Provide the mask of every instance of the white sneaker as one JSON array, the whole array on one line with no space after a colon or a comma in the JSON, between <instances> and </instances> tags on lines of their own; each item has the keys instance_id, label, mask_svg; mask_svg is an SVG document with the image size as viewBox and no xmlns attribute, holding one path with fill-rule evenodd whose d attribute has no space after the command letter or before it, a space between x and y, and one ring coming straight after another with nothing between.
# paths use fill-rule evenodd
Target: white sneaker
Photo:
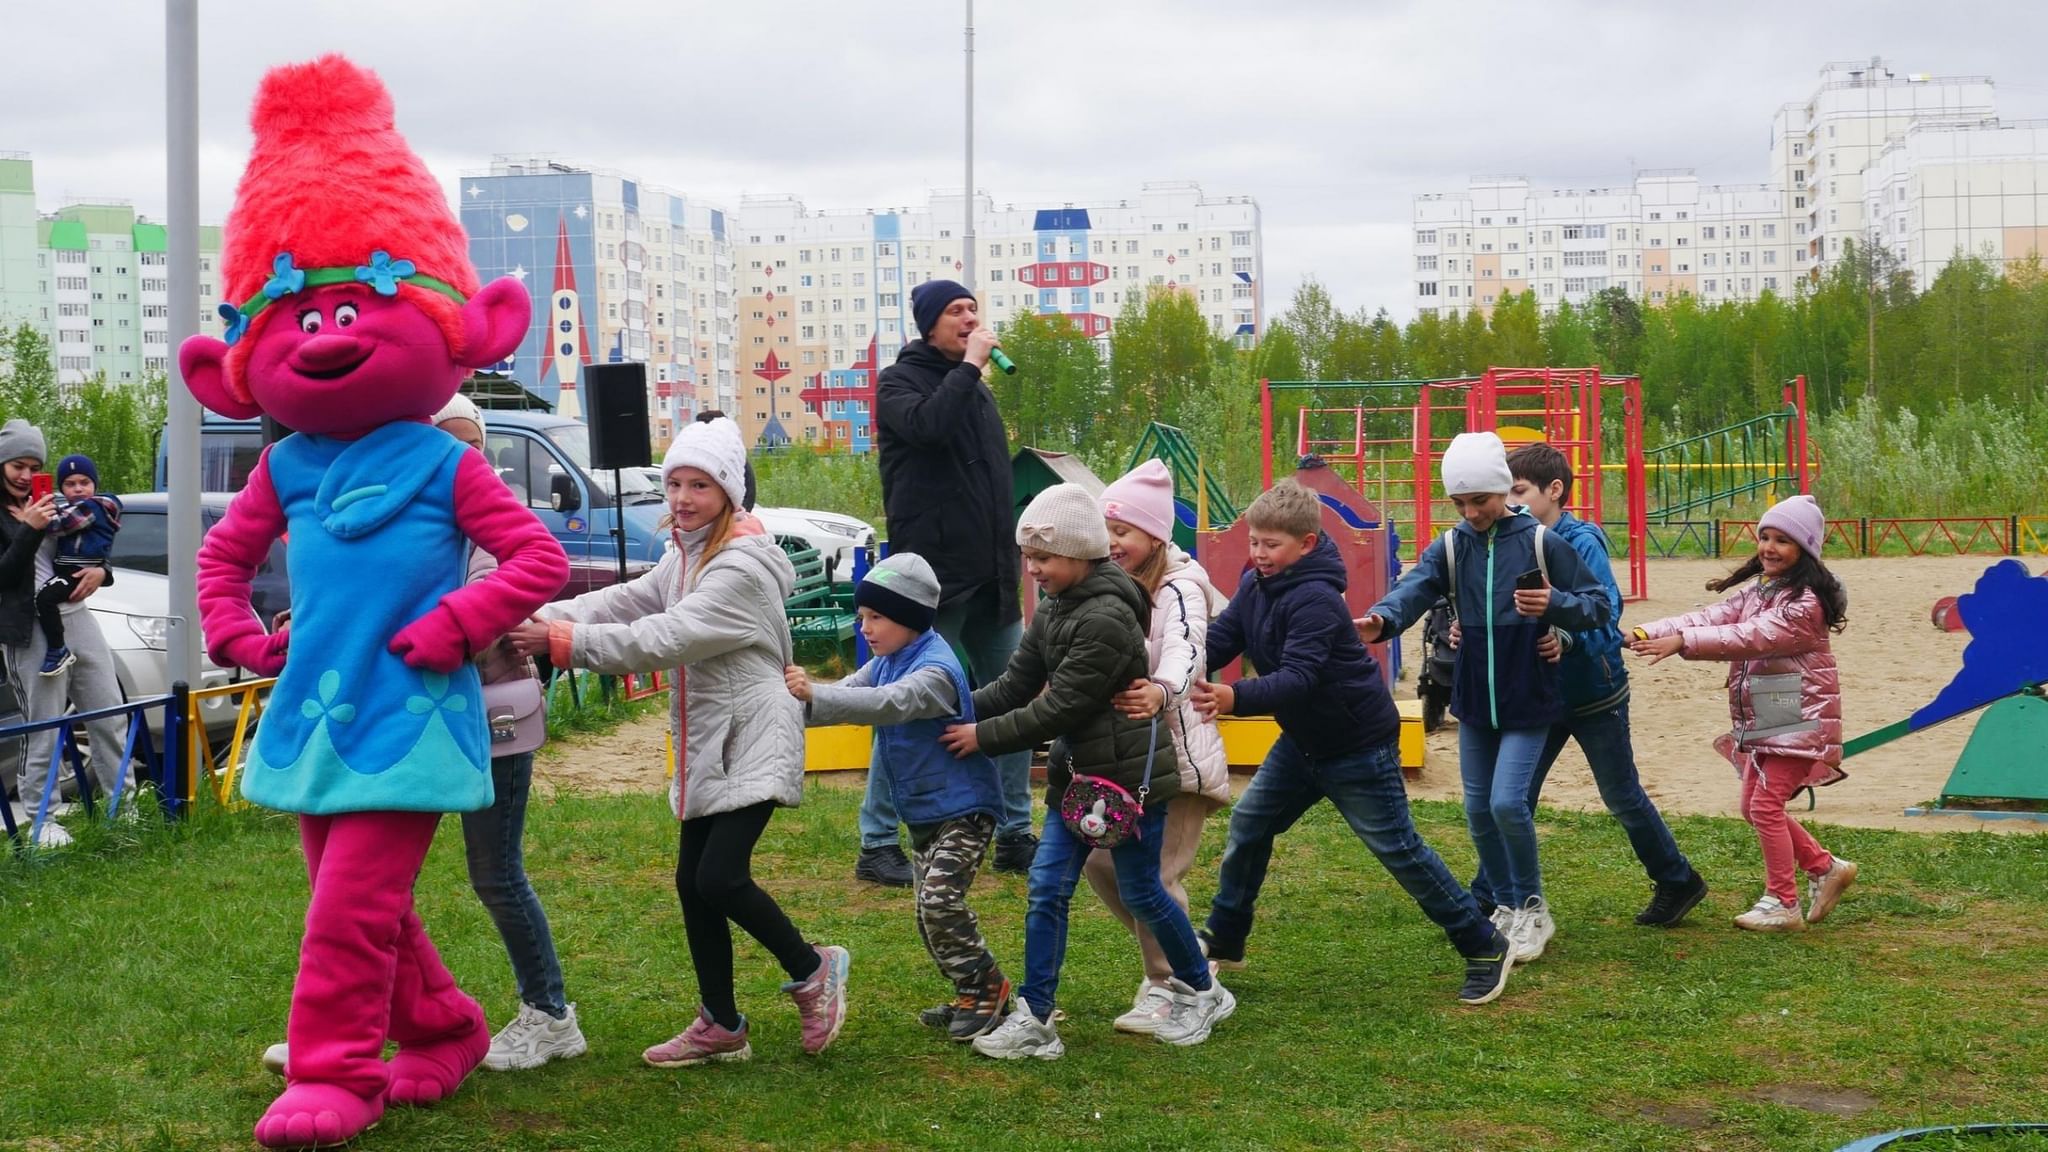
<instances>
[{"instance_id":1,"label":"white sneaker","mask_svg":"<svg viewBox=\"0 0 2048 1152\"><path fill-rule=\"evenodd\" d=\"M1197 992L1178 979L1170 980L1171 1006L1169 1018L1154 1032L1154 1037L1161 1042L1178 1046L1190 1046L1202 1043L1210 1034L1214 1026L1232 1014L1236 1005L1235 997L1219 982L1212 977L1210 989Z\"/></svg>"},{"instance_id":2,"label":"white sneaker","mask_svg":"<svg viewBox=\"0 0 2048 1152\"><path fill-rule=\"evenodd\" d=\"M1752 931L1771 932L1796 932L1805 930L1807 924L1796 905L1787 905L1776 897L1767 893L1747 912L1735 917L1734 922L1737 927Z\"/></svg>"},{"instance_id":3,"label":"white sneaker","mask_svg":"<svg viewBox=\"0 0 2048 1152\"><path fill-rule=\"evenodd\" d=\"M1040 1022L1020 1000L1018 1008L993 1032L973 1039L973 1048L982 1055L997 1059L1013 1059L1034 1058L1045 1060L1056 1060L1064 1054L1064 1045L1051 1023Z\"/></svg>"},{"instance_id":4,"label":"white sneaker","mask_svg":"<svg viewBox=\"0 0 2048 1152\"><path fill-rule=\"evenodd\" d=\"M553 1060L573 1058L584 1054L589 1046L579 1027L574 1004L568 1005L564 1016L558 1020L532 1005L522 1004L518 1015L494 1036L484 1060L485 1066L495 1071L525 1070L539 1067Z\"/></svg>"},{"instance_id":5,"label":"white sneaker","mask_svg":"<svg viewBox=\"0 0 2048 1152\"><path fill-rule=\"evenodd\" d=\"M1836 857L1827 872L1809 875L1807 922L1813 924L1822 922L1835 907L1842 894L1856 879L1859 865L1840 857Z\"/></svg>"},{"instance_id":6,"label":"white sneaker","mask_svg":"<svg viewBox=\"0 0 2048 1152\"><path fill-rule=\"evenodd\" d=\"M1166 984L1155 983L1148 979L1142 983L1134 999L1132 1008L1115 1019L1113 1026L1116 1031L1134 1034L1148 1035L1157 1032L1170 1016L1172 1003L1172 993Z\"/></svg>"},{"instance_id":7,"label":"white sneaker","mask_svg":"<svg viewBox=\"0 0 2048 1152\"><path fill-rule=\"evenodd\" d=\"M1514 963L1519 966L1543 957L1546 945L1555 934L1555 925L1543 896L1531 896L1522 908L1514 911L1509 936L1514 948Z\"/></svg>"},{"instance_id":8,"label":"white sneaker","mask_svg":"<svg viewBox=\"0 0 2048 1152\"><path fill-rule=\"evenodd\" d=\"M47 848L59 848L68 846L73 843L73 837L63 826L53 819L46 819L36 835L35 842L38 847Z\"/></svg>"},{"instance_id":9,"label":"white sneaker","mask_svg":"<svg viewBox=\"0 0 2048 1152\"><path fill-rule=\"evenodd\" d=\"M1489 921L1505 936L1511 933L1515 914L1513 909L1497 904L1488 915Z\"/></svg>"},{"instance_id":10,"label":"white sneaker","mask_svg":"<svg viewBox=\"0 0 2048 1152\"><path fill-rule=\"evenodd\" d=\"M260 1062L265 1070L275 1075L282 1076L286 1074L288 1061L288 1044L280 1042L269 1045L264 1052Z\"/></svg>"}]
</instances>

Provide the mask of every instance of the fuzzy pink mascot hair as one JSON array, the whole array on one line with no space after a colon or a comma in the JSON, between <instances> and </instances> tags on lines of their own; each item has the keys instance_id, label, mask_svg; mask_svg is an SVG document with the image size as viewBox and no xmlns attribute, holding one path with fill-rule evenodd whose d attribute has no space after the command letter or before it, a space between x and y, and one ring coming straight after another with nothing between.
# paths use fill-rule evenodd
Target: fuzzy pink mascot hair
<instances>
[{"instance_id":1,"label":"fuzzy pink mascot hair","mask_svg":"<svg viewBox=\"0 0 2048 1152\"><path fill-rule=\"evenodd\" d=\"M226 301L239 306L261 292L277 255L288 252L299 269L367 265L375 249L414 263L419 273L441 280L468 298L479 292L479 279L467 253L467 238L437 182L396 130L392 99L376 73L332 53L310 62L277 67L264 76L250 115L255 142L224 230L223 273ZM402 282L399 291L437 323L456 361L466 353L460 305L439 292ZM251 398L242 372L254 339L244 338L228 350L226 384L239 399ZM272 306L251 321L250 336L287 309Z\"/></svg>"}]
</instances>

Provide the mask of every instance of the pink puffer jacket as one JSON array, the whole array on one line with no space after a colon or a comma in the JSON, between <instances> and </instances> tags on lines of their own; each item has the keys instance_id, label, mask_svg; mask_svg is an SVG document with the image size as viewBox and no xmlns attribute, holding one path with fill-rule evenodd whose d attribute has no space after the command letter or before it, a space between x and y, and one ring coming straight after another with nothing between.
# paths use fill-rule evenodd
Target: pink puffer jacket
<instances>
[{"instance_id":1,"label":"pink puffer jacket","mask_svg":"<svg viewBox=\"0 0 2048 1152\"><path fill-rule=\"evenodd\" d=\"M1846 776L1840 768L1843 735L1839 678L1820 601L1809 588L1789 596L1784 588L1758 580L1706 609L1638 626L1651 638L1680 634L1684 659L1729 661L1728 691L1733 730L1716 740L1715 747L1741 772L1759 766L1762 755L1796 758L1812 764L1802 784L1813 786L1832 784Z\"/></svg>"}]
</instances>

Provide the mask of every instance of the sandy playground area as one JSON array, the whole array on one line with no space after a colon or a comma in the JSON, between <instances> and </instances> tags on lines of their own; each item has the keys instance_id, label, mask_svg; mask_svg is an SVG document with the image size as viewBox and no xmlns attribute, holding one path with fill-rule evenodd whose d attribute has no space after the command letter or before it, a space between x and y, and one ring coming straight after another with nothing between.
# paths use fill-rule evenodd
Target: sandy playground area
<instances>
[{"instance_id":1,"label":"sandy playground area","mask_svg":"<svg viewBox=\"0 0 2048 1152\"><path fill-rule=\"evenodd\" d=\"M1934 697L1959 666L1967 634L1938 632L1928 618L1936 598L1968 591L1992 557L1842 559L1830 565L1844 581L1850 596L1850 627L1834 644L1842 672L1846 728L1852 736L1903 718ZM1633 737L1644 784L1661 808L1673 813L1736 816L1737 786L1732 770L1709 747L1713 737L1727 728L1723 665L1668 660L1652 668L1631 657ZM2044 826L2027 821L1978 821L1962 817L1905 817L1902 809L1935 799L1975 724L1972 716L1882 747L1848 762L1849 779L1820 791L1813 819L1840 824L1930 831L1983 828L2005 831L2039 831ZM594 739L544 750L535 772L545 786L572 790L655 791L663 782L663 719L653 716ZM1650 563L1650 599L1627 607L1624 621L1643 621L1681 612L1719 598L1702 584L1734 567L1732 561L1664 560ZM1431 735L1426 769L1410 790L1417 797L1456 799L1459 794L1454 727ZM1598 810L1598 794L1575 746L1570 745L1546 784L1545 804ZM1406 638L1409 675L1397 686L1397 696L1412 697L1418 627ZM860 775L842 772L832 778L856 786Z\"/></svg>"}]
</instances>

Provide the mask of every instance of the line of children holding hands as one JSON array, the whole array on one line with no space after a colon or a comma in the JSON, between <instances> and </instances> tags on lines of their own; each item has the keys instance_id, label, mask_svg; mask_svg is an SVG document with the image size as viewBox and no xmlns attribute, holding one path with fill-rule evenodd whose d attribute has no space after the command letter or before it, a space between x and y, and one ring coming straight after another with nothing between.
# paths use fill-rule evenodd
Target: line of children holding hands
<instances>
[{"instance_id":1,"label":"line of children holding hands","mask_svg":"<svg viewBox=\"0 0 2048 1152\"><path fill-rule=\"evenodd\" d=\"M644 1058L663 1068L747 1058L749 1025L734 1003L730 922L752 934L786 970L807 1053L823 1051L844 1024L849 953L808 942L751 877L750 857L774 809L801 800L804 724L872 723L912 840L917 931L954 995L919 1018L989 1057L1057 1059L1064 1051L1054 1015L1071 898L1082 875L1139 939L1145 974L1117 1029L1179 1045L1200 1044L1236 1005L1216 974L1240 968L1275 839L1325 797L1466 961L1459 1001L1482 1005L1501 995L1512 966L1539 958L1555 930L1542 884L1532 812L1535 794L1566 738L1577 737L1654 885L1638 924L1675 925L1706 893L1635 778L1615 621L1621 605L1597 530L1560 515L1570 471L1525 449L1518 479L1493 434L1460 435L1443 457L1442 479L1463 518L1377 606L1355 621L1344 605L1345 570L1312 491L1286 480L1246 511L1253 572L1227 607L1198 565L1171 543L1172 480L1149 461L1094 498L1076 485L1055 485L1033 500L1016 527L1026 569L1045 596L1004 676L971 692L957 657L931 627L941 592L928 564L911 553L888 557L856 588L857 615L875 657L843 682L815 685L791 660L782 603L794 579L786 557L741 505L746 455L736 427L723 419L684 428L662 465L677 547L646 577L551 607L511 636L520 652L548 651L555 664L624 673L677 667L675 810L681 822L677 879L701 1004L695 1021ZM1856 874L1784 815L1796 788L1839 778L1840 714L1826 635L1843 621L1842 589L1820 564L1820 510L1800 497L1763 518L1759 555L1718 587L1764 578L1711 609L1637 628L1628 646L1644 656L1729 660L1734 733L1723 739L1766 853L1770 893L1738 925L1784 931L1823 919ZM1450 590L1464 617L1454 696L1468 824L1481 862L1474 897L1414 829L1398 759L1399 718L1367 643L1396 635ZM1030 874L1022 984L1013 985L989 950L966 898L993 833L998 788L990 756L1051 741L1044 834ZM1228 780L1215 716L1273 715L1283 733L1233 808L1217 894L1203 928L1193 927L1183 886L1206 816L1228 801ZM1261 673L1228 685L1205 677L1242 655ZM1791 881L1794 861L1814 878L1804 919ZM1510 490L1537 515L1508 506Z\"/></svg>"}]
</instances>

